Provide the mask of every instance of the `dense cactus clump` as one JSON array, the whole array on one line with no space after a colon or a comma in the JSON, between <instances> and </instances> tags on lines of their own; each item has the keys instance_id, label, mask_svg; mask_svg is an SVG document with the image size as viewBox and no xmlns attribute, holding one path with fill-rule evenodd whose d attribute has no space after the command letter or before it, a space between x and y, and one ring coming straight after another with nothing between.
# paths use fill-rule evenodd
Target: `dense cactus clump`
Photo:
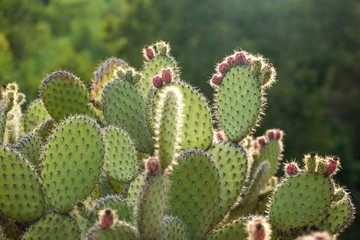
<instances>
[{"instance_id":1,"label":"dense cactus clump","mask_svg":"<svg viewBox=\"0 0 360 240\"><path fill-rule=\"evenodd\" d=\"M276 73L273 65L261 56L239 51L225 58L216 67L216 71L210 81L215 97L214 105L210 107L207 99L195 88L182 80L176 61L170 54L170 45L164 42L158 42L143 49L145 60L143 70L137 71L121 59L110 58L100 65L94 76L90 92L76 75L63 71L55 72L46 77L41 85L40 98L30 104L23 115L21 108L26 99L15 83L3 86L0 105L0 239L45 239L200 240L251 239L255 240L284 239L336 239L352 222L355 213L350 194L335 183L333 176L340 170L340 159L335 156L319 156L315 153L304 154L303 165L295 161L284 163L282 159L284 133L278 129L269 129L263 136L254 137L256 128L264 114L266 91L275 81ZM284 169L285 177L278 178L280 168Z\"/></svg>"}]
</instances>

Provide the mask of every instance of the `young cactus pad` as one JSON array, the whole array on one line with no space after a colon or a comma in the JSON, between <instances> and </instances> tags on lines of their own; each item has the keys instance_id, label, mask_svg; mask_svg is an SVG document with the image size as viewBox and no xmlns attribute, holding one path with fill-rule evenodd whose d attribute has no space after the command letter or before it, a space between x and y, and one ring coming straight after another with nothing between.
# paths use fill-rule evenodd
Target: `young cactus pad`
<instances>
[{"instance_id":1,"label":"young cactus pad","mask_svg":"<svg viewBox=\"0 0 360 240\"><path fill-rule=\"evenodd\" d=\"M85 199L92 192L94 185L98 182L104 157L104 146L99 126L92 120L87 117L81 116L75 116L64 121L58 126L50 137L44 149L42 164L43 166L41 174L45 191L50 203L58 213L66 213L70 211L76 203Z\"/></svg>"},{"instance_id":2,"label":"young cactus pad","mask_svg":"<svg viewBox=\"0 0 360 240\"><path fill-rule=\"evenodd\" d=\"M45 121L51 118L51 117L45 108L43 101L41 99L37 99L34 101L29 105L25 114L24 123L25 121L25 133L29 133L28 132L33 130L34 129L44 121Z\"/></svg>"}]
</instances>

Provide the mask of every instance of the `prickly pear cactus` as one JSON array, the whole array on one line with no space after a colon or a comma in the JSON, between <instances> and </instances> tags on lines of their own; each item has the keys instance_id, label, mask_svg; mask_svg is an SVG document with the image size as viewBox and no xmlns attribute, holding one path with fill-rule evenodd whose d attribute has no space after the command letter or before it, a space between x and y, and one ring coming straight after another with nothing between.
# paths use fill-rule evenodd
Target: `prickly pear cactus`
<instances>
[{"instance_id":1,"label":"prickly pear cactus","mask_svg":"<svg viewBox=\"0 0 360 240\"><path fill-rule=\"evenodd\" d=\"M40 97L29 105L23 118L22 107L25 97L14 83L3 86L0 104L0 196L0 239L47 239L198 240L221 240L236 239L245 240L336 239L353 221L355 212L350 193L337 185L332 176L340 170L340 159L335 156L320 157L314 153L306 154L303 160L304 168L299 167L297 161L282 162L284 132L278 129L271 129L261 136L254 134L263 113L266 97L265 92L275 80L276 73L272 64L262 57L242 51L236 52L219 63L210 82L215 91L215 102L212 108L199 90L182 81L177 63L169 53L171 47L163 41L143 49L146 60L140 73L119 58L108 58L95 72L90 93L76 76L64 71L53 72L42 83Z\"/></svg>"}]
</instances>

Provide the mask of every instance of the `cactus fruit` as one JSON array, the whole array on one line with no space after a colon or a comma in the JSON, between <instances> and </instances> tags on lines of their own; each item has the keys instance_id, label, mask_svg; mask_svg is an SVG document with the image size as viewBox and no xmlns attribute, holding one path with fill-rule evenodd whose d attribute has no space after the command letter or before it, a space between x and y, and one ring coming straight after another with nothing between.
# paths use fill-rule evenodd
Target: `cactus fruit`
<instances>
[{"instance_id":1,"label":"cactus fruit","mask_svg":"<svg viewBox=\"0 0 360 240\"><path fill-rule=\"evenodd\" d=\"M107 124L116 126L126 131L134 142L136 149L141 152L150 153L153 151L153 140L145 122L145 107L146 109L145 101L138 89L129 82L118 79L114 79L107 83L102 92L103 113Z\"/></svg>"},{"instance_id":2,"label":"cactus fruit","mask_svg":"<svg viewBox=\"0 0 360 240\"><path fill-rule=\"evenodd\" d=\"M181 80L177 64L170 54L170 46L163 41L144 48L145 63L142 72L138 72L120 59L110 58L100 65L93 78L91 94L75 75L62 71L52 73L42 82L41 97L30 104L23 119L21 108L26 99L14 83L3 86L0 103L0 214L0 239L88 239L109 240L113 239L134 240L218 240L239 239L243 240L334 239L350 225L354 217L355 211L349 193L334 182L333 176L340 170L340 160L335 156L321 157L314 153L304 155L304 168L298 167L295 160L284 165L285 176L278 182L278 167L282 158L284 133L277 129L269 129L264 135L256 137L252 136L264 111L265 91L275 80L275 68L263 57L240 51L226 57L218 65L209 83L215 90L215 103L211 109L206 99L198 90ZM213 122L212 113L218 122Z\"/></svg>"},{"instance_id":3,"label":"cactus fruit","mask_svg":"<svg viewBox=\"0 0 360 240\"><path fill-rule=\"evenodd\" d=\"M68 72L63 71L59 71L53 73L45 78L42 83L41 90L41 97L45 107L47 111L55 121L59 122L59 121L63 120L72 115L79 114L85 114L93 118L95 117L95 113L93 109L90 105L90 96L86 88L83 84L77 77L72 74Z\"/></svg>"},{"instance_id":4,"label":"cactus fruit","mask_svg":"<svg viewBox=\"0 0 360 240\"><path fill-rule=\"evenodd\" d=\"M28 132L33 130L39 125L43 122L51 118L49 114L46 110L44 104L41 100L42 99L36 99L29 105L25 114L24 120L25 124L25 133L29 133Z\"/></svg>"},{"instance_id":5,"label":"cactus fruit","mask_svg":"<svg viewBox=\"0 0 360 240\"><path fill-rule=\"evenodd\" d=\"M45 211L45 200L44 195L41 189L41 181L34 170L32 165L23 157L17 152L6 147L0 147L0 163L2 167L0 169L0 174L2 181L2 191L0 191L0 211L5 215L21 222L31 222L41 217Z\"/></svg>"},{"instance_id":6,"label":"cactus fruit","mask_svg":"<svg viewBox=\"0 0 360 240\"><path fill-rule=\"evenodd\" d=\"M58 126L50 137L44 149L42 164L43 166L41 173L46 194L50 203L58 213L66 213L70 211L76 203L85 199L91 193L93 188L98 181L104 157L104 145L99 127L94 121L87 117L83 116L75 116L64 121Z\"/></svg>"}]
</instances>

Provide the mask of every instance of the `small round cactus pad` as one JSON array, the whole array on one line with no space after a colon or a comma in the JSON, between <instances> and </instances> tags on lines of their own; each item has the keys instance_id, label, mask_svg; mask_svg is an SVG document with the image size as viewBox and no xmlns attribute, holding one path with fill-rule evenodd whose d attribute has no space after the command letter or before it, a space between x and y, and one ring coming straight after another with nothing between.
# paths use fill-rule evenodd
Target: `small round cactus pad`
<instances>
[{"instance_id":1,"label":"small round cactus pad","mask_svg":"<svg viewBox=\"0 0 360 240\"><path fill-rule=\"evenodd\" d=\"M316 220L325 213L327 208L329 207L332 200L334 189L330 179L322 174L316 173L303 172L292 176L284 181L278 188L274 194L269 211L269 215L270 225L281 228L295 228L304 226Z\"/></svg>"},{"instance_id":2,"label":"small round cactus pad","mask_svg":"<svg viewBox=\"0 0 360 240\"><path fill-rule=\"evenodd\" d=\"M262 102L261 87L251 68L245 65L233 67L227 72L223 79L219 89L217 98L219 119L226 135L231 140L237 142L243 139L255 126L260 114Z\"/></svg>"},{"instance_id":3,"label":"small round cactus pad","mask_svg":"<svg viewBox=\"0 0 360 240\"><path fill-rule=\"evenodd\" d=\"M61 123L50 137L44 150L42 163L43 167L41 175L44 180L43 184L50 203L57 212L64 213L69 212L77 202L84 200L92 192L94 185L98 182L104 157L104 149L101 132L99 126L92 120L83 116L74 116Z\"/></svg>"},{"instance_id":4,"label":"small round cactus pad","mask_svg":"<svg viewBox=\"0 0 360 240\"><path fill-rule=\"evenodd\" d=\"M31 164L18 153L5 147L0 147L0 166L1 164L0 173L1 182L0 195L0 211L5 215L22 222L30 222L39 218L44 214L45 208L45 200L40 185L40 181Z\"/></svg>"}]
</instances>

